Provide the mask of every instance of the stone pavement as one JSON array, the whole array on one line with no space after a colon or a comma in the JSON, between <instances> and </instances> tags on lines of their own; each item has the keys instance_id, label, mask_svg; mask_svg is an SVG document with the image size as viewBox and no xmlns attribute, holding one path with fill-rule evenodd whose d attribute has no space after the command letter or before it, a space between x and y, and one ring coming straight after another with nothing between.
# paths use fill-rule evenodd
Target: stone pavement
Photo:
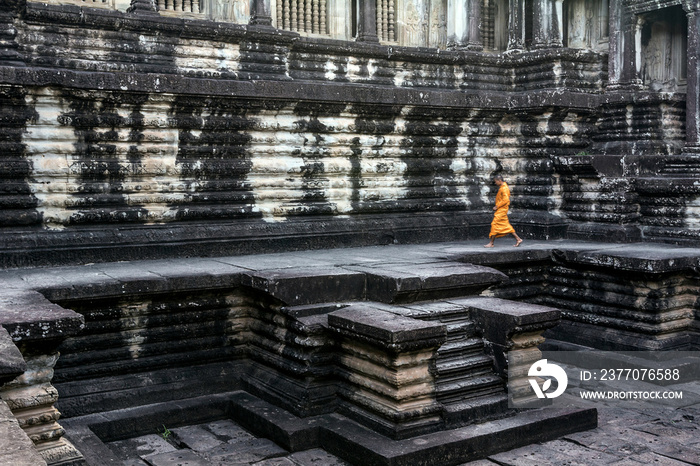
<instances>
[{"instance_id":1,"label":"stone pavement","mask_svg":"<svg viewBox=\"0 0 700 466\"><path fill-rule=\"evenodd\" d=\"M688 383L667 387L666 389L683 390L689 404L679 408L658 403L597 402L578 400L571 394L564 395L568 403L583 407L598 407L599 427L593 430L569 435L557 440L532 445L493 455L486 459L467 463L462 466L593 466L598 465L631 466L646 465L675 466L700 465L700 402L700 384ZM320 449L290 453L268 440L256 437L230 420L221 420L203 424L170 429L164 425L160 432L132 439L110 442L109 446L123 461L123 466L337 466L349 464ZM362 458L357 458L355 464L362 465Z\"/></svg>"}]
</instances>

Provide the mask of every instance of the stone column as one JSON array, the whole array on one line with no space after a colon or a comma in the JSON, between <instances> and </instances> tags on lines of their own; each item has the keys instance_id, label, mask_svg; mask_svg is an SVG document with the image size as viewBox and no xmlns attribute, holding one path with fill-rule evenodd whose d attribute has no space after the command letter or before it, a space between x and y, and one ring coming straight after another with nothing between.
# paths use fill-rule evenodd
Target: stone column
<instances>
[{"instance_id":1,"label":"stone column","mask_svg":"<svg viewBox=\"0 0 700 466\"><path fill-rule=\"evenodd\" d=\"M377 0L359 0L359 8L358 29L357 42L363 42L378 43L377 28L376 20L377 14Z\"/></svg>"},{"instance_id":2,"label":"stone column","mask_svg":"<svg viewBox=\"0 0 700 466\"><path fill-rule=\"evenodd\" d=\"M510 12L509 17L509 41L507 49L509 51L524 50L525 34L525 15L524 0L511 0L509 3Z\"/></svg>"},{"instance_id":3,"label":"stone column","mask_svg":"<svg viewBox=\"0 0 700 466\"><path fill-rule=\"evenodd\" d=\"M700 64L698 47L700 47L700 6L694 1L695 5L687 13L688 20L687 55L687 79L686 102L686 148L683 152L689 152L696 153L700 152L700 104L699 100L700 86Z\"/></svg>"},{"instance_id":4,"label":"stone column","mask_svg":"<svg viewBox=\"0 0 700 466\"><path fill-rule=\"evenodd\" d=\"M641 71L642 37L642 30L646 21L642 16L636 15L633 20L634 46L632 53L630 54L633 58L631 65L631 67L634 71L633 80L640 80Z\"/></svg>"},{"instance_id":5,"label":"stone column","mask_svg":"<svg viewBox=\"0 0 700 466\"><path fill-rule=\"evenodd\" d=\"M552 47L563 47L563 0L553 0L549 3L550 13L550 23L549 46Z\"/></svg>"},{"instance_id":6,"label":"stone column","mask_svg":"<svg viewBox=\"0 0 700 466\"><path fill-rule=\"evenodd\" d=\"M623 55L624 45L624 40L622 17L623 0L610 0L609 7L609 52L608 75L608 86L613 87L617 86L621 80L621 71L623 67L624 59Z\"/></svg>"},{"instance_id":7,"label":"stone column","mask_svg":"<svg viewBox=\"0 0 700 466\"><path fill-rule=\"evenodd\" d=\"M157 9L156 4L154 0L131 0L130 6L126 11L130 13L141 14L157 14Z\"/></svg>"},{"instance_id":8,"label":"stone column","mask_svg":"<svg viewBox=\"0 0 700 466\"><path fill-rule=\"evenodd\" d=\"M270 0L251 0L250 8L251 14L249 24L253 25L264 26L272 26L272 18L271 13Z\"/></svg>"},{"instance_id":9,"label":"stone column","mask_svg":"<svg viewBox=\"0 0 700 466\"><path fill-rule=\"evenodd\" d=\"M619 79L616 86L625 87L639 87L642 81L639 79L638 66L640 66L641 46L641 28L643 24L643 19L635 15L631 17L621 19L620 38L617 45L622 48L616 52L620 58Z\"/></svg>"},{"instance_id":10,"label":"stone column","mask_svg":"<svg viewBox=\"0 0 700 466\"><path fill-rule=\"evenodd\" d=\"M468 38L467 11L467 3L472 0L448 0L447 9L447 46L451 49L457 49L463 47Z\"/></svg>"},{"instance_id":11,"label":"stone column","mask_svg":"<svg viewBox=\"0 0 700 466\"><path fill-rule=\"evenodd\" d=\"M551 20L551 0L533 0L533 19L532 23L533 27L533 48L546 48L549 44L549 36Z\"/></svg>"},{"instance_id":12,"label":"stone column","mask_svg":"<svg viewBox=\"0 0 700 466\"><path fill-rule=\"evenodd\" d=\"M467 49L479 51L483 50L483 42L481 34L482 11L482 4L481 0L468 0L468 36Z\"/></svg>"}]
</instances>

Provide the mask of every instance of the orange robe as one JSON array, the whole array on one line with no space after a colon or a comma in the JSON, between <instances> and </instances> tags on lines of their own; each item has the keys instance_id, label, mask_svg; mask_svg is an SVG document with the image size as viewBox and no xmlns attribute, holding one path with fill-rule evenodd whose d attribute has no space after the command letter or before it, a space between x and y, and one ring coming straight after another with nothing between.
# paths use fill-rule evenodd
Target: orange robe
<instances>
[{"instance_id":1,"label":"orange robe","mask_svg":"<svg viewBox=\"0 0 700 466\"><path fill-rule=\"evenodd\" d=\"M501 237L515 232L514 228L510 225L508 218L508 213L510 201L510 191L505 181L500 187L496 197L495 205L497 209L494 214L494 218L492 222L489 237Z\"/></svg>"}]
</instances>

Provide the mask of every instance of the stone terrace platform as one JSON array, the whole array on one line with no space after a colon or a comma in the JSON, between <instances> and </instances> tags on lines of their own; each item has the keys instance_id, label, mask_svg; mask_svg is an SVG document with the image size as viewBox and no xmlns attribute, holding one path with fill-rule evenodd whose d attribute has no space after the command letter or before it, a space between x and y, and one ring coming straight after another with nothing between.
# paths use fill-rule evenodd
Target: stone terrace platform
<instances>
[{"instance_id":1,"label":"stone terrace platform","mask_svg":"<svg viewBox=\"0 0 700 466\"><path fill-rule=\"evenodd\" d=\"M576 344L605 349L698 349L700 249L644 244L616 245L568 241L526 242L518 249L501 239L493 250L483 249L483 242L461 242L322 250L261 255L95 264L71 267L4 270L1 274L0 323L5 329L0 344L7 366L0 367L0 391L9 423L18 422L48 464L82 464L81 451L90 464L113 464L120 459L105 444L152 433L165 423L172 428L230 419L292 453L322 447L355 464L458 464L469 459L491 457L511 448L568 435L596 426L596 411L587 406L568 410L529 410L518 414L507 408L505 387L506 351L518 351L536 361L543 331L558 345ZM56 407L62 411L65 425L77 451L63 436Z\"/></svg>"},{"instance_id":2,"label":"stone terrace platform","mask_svg":"<svg viewBox=\"0 0 700 466\"><path fill-rule=\"evenodd\" d=\"M654 465L665 466L687 466L700 464L700 404L691 402L683 407L671 407L658 403L644 402L633 405L582 400L574 400L573 396L565 395L569 402L576 403L582 407L595 407L599 412L599 427L585 432L566 435L560 439L539 443L492 455L484 459L465 463L461 466L596 466L601 465L624 466ZM266 439L256 437L229 419L205 424L175 428L166 438L155 433L131 439L112 442L108 446L125 465L144 466L151 464L162 466L207 466L218 463L257 466L350 466L348 463L321 449L313 449L292 453L283 449ZM683 384L675 387L700 397L700 386Z\"/></svg>"}]
</instances>

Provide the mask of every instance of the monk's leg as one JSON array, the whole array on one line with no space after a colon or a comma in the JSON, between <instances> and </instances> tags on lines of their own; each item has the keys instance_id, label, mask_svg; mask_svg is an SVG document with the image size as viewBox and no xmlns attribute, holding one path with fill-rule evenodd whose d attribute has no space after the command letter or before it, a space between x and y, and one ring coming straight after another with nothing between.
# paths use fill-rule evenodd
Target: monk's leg
<instances>
[{"instance_id":1,"label":"monk's leg","mask_svg":"<svg viewBox=\"0 0 700 466\"><path fill-rule=\"evenodd\" d=\"M523 241L517 234L518 233L514 232L512 234L516 240L514 247L518 247Z\"/></svg>"},{"instance_id":2,"label":"monk's leg","mask_svg":"<svg viewBox=\"0 0 700 466\"><path fill-rule=\"evenodd\" d=\"M489 238L490 242L487 244L483 246L486 248L493 248L494 246L494 244L495 236L490 236Z\"/></svg>"}]
</instances>

